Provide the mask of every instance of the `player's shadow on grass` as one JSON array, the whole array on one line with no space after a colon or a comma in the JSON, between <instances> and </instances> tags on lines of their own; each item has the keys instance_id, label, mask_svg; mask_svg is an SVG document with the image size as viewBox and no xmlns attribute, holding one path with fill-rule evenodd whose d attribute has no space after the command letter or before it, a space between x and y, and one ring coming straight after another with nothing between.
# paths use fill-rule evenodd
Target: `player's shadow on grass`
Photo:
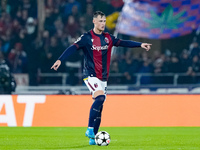
<instances>
[{"instance_id":1,"label":"player's shadow on grass","mask_svg":"<svg viewBox=\"0 0 200 150\"><path fill-rule=\"evenodd\" d=\"M88 145L82 145L78 146L76 145L67 147L65 148L69 148L73 149L74 148L75 149L80 148L91 147L91 146L87 144Z\"/></svg>"},{"instance_id":2,"label":"player's shadow on grass","mask_svg":"<svg viewBox=\"0 0 200 150\"><path fill-rule=\"evenodd\" d=\"M65 150L70 149L84 148L91 146L87 144L88 145L79 145L81 146L76 145L72 146L74 145L70 146L62 147L54 147L53 149L67 149ZM48 149L52 149L52 146L51 148L46 148Z\"/></svg>"}]
</instances>

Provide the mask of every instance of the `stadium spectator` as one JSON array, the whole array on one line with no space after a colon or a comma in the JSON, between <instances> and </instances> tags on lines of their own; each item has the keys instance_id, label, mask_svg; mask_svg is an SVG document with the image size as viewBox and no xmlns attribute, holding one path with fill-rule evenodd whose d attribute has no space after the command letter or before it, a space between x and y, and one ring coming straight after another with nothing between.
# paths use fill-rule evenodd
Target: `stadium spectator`
<instances>
[{"instance_id":1,"label":"stadium spectator","mask_svg":"<svg viewBox=\"0 0 200 150\"><path fill-rule=\"evenodd\" d=\"M65 32L69 34L68 35L72 37L73 38L75 38L79 36L78 32L79 30L79 26L74 17L75 16L70 15L68 18L67 24L66 24L65 28Z\"/></svg>"},{"instance_id":2,"label":"stadium spectator","mask_svg":"<svg viewBox=\"0 0 200 150\"><path fill-rule=\"evenodd\" d=\"M52 11L53 11L56 3L52 0L46 0L45 3L45 7L51 10Z\"/></svg>"},{"instance_id":3,"label":"stadium spectator","mask_svg":"<svg viewBox=\"0 0 200 150\"><path fill-rule=\"evenodd\" d=\"M54 24L55 30L62 30L63 32L64 26L64 25L62 21L61 17L59 17L55 20Z\"/></svg>"},{"instance_id":4,"label":"stadium spectator","mask_svg":"<svg viewBox=\"0 0 200 150\"><path fill-rule=\"evenodd\" d=\"M28 14L28 10L25 9L21 11L21 22L23 26L25 26L27 22L29 15Z\"/></svg>"},{"instance_id":5,"label":"stadium spectator","mask_svg":"<svg viewBox=\"0 0 200 150\"><path fill-rule=\"evenodd\" d=\"M101 11L106 12L106 14L105 12L106 16L112 13L113 10L111 5L110 2L111 1L105 0L99 0L97 1L96 2L96 6L98 6L98 8L97 9Z\"/></svg>"},{"instance_id":6,"label":"stadium spectator","mask_svg":"<svg viewBox=\"0 0 200 150\"><path fill-rule=\"evenodd\" d=\"M48 49L48 54L49 58L48 56L50 62L49 62L48 66L49 64L51 66L52 63L59 57L62 52L63 47L61 47L63 46L59 44L57 38L54 36L52 36L50 40L50 45Z\"/></svg>"},{"instance_id":7,"label":"stadium spectator","mask_svg":"<svg viewBox=\"0 0 200 150\"><path fill-rule=\"evenodd\" d=\"M161 55L161 57L156 59L153 64L154 70L153 72L156 73L161 73L164 71L162 70L165 56L163 55Z\"/></svg>"},{"instance_id":8,"label":"stadium spectator","mask_svg":"<svg viewBox=\"0 0 200 150\"><path fill-rule=\"evenodd\" d=\"M200 65L199 58L196 54L192 59L190 66L188 68L186 74L189 75L184 78L183 76L182 83L194 83L192 84L196 83L199 83L200 81L200 77L195 75L197 74L195 73L200 73ZM183 80L184 79L186 80Z\"/></svg>"},{"instance_id":9,"label":"stadium spectator","mask_svg":"<svg viewBox=\"0 0 200 150\"><path fill-rule=\"evenodd\" d=\"M72 12L68 15L72 15L77 23L78 21L79 23L79 19L81 15L80 12L80 10L78 10L78 6L76 5L75 4L72 8Z\"/></svg>"},{"instance_id":10,"label":"stadium spectator","mask_svg":"<svg viewBox=\"0 0 200 150\"><path fill-rule=\"evenodd\" d=\"M193 56L191 65L189 66L192 67L193 72L195 73L199 73L200 71L200 64L198 55L194 55L196 56Z\"/></svg>"},{"instance_id":11,"label":"stadium spectator","mask_svg":"<svg viewBox=\"0 0 200 150\"><path fill-rule=\"evenodd\" d=\"M110 0L110 3L113 8L112 12L113 10L113 12L116 11L120 11L122 8L124 3L123 0Z\"/></svg>"},{"instance_id":12,"label":"stadium spectator","mask_svg":"<svg viewBox=\"0 0 200 150\"><path fill-rule=\"evenodd\" d=\"M79 19L79 26L80 24L79 31L81 33L85 33L87 30L87 24L85 19L82 15Z\"/></svg>"},{"instance_id":13,"label":"stadium spectator","mask_svg":"<svg viewBox=\"0 0 200 150\"><path fill-rule=\"evenodd\" d=\"M127 50L125 54L125 56L121 61L119 65L120 71L121 72L123 73L123 81L121 81L125 84L130 84L134 83L134 80L132 74L137 72L138 71L137 68L138 70L137 65L136 67L134 63L133 65L133 57L132 52L131 50Z\"/></svg>"},{"instance_id":14,"label":"stadium spectator","mask_svg":"<svg viewBox=\"0 0 200 150\"><path fill-rule=\"evenodd\" d=\"M152 73L151 59L149 59L149 57L147 53L145 52L144 51L141 55L141 64L139 68L139 71L137 72L142 73ZM141 81L140 79L141 84L147 84L151 83L151 77L149 76L145 76L141 77Z\"/></svg>"},{"instance_id":15,"label":"stadium spectator","mask_svg":"<svg viewBox=\"0 0 200 150\"><path fill-rule=\"evenodd\" d=\"M180 57L180 68L181 66L180 71L182 73L186 73L190 64L189 55L188 50L186 49L184 49L181 54Z\"/></svg>"},{"instance_id":16,"label":"stadium spectator","mask_svg":"<svg viewBox=\"0 0 200 150\"><path fill-rule=\"evenodd\" d=\"M41 43L39 44L38 51L40 52L39 56L40 64L40 68L42 73L47 73L49 71L46 67L47 62L48 64L48 59L47 54L48 56L48 50L50 43L50 35L48 30L44 30L42 34L42 37L40 41Z\"/></svg>"},{"instance_id":17,"label":"stadium spectator","mask_svg":"<svg viewBox=\"0 0 200 150\"><path fill-rule=\"evenodd\" d=\"M68 0L68 2L65 6L65 12L64 10L65 16L66 16L70 15L72 12L72 10L73 6L77 6L77 8L80 12L81 10L81 8L80 3L75 0Z\"/></svg>"},{"instance_id":18,"label":"stadium spectator","mask_svg":"<svg viewBox=\"0 0 200 150\"><path fill-rule=\"evenodd\" d=\"M12 29L14 36L17 36L22 28L22 26L17 18L14 18L13 22L12 23Z\"/></svg>"},{"instance_id":19,"label":"stadium spectator","mask_svg":"<svg viewBox=\"0 0 200 150\"><path fill-rule=\"evenodd\" d=\"M11 65L11 69L13 73L25 73L27 70L27 55L25 51L23 51L23 48L21 43L16 43L14 48L11 51L8 56L9 62Z\"/></svg>"},{"instance_id":20,"label":"stadium spectator","mask_svg":"<svg viewBox=\"0 0 200 150\"><path fill-rule=\"evenodd\" d=\"M92 4L87 4L86 9L86 13L82 16L84 17L87 24L86 29L86 31L91 30L89 29L93 28L93 24L91 22L93 16L94 8Z\"/></svg>"},{"instance_id":21,"label":"stadium spectator","mask_svg":"<svg viewBox=\"0 0 200 150\"><path fill-rule=\"evenodd\" d=\"M54 22L56 19L56 17L50 9L46 8L45 10L45 14L44 29L48 31L49 31L50 35L53 35L56 31L54 24Z\"/></svg>"},{"instance_id":22,"label":"stadium spectator","mask_svg":"<svg viewBox=\"0 0 200 150\"><path fill-rule=\"evenodd\" d=\"M25 50L27 54L28 62L28 67L29 81L29 85L37 85L37 75L39 63L38 61L34 61L38 59L39 53L36 48L37 29L37 22L34 18L30 17L27 20L26 24L21 36L21 40L23 44Z\"/></svg>"},{"instance_id":23,"label":"stadium spectator","mask_svg":"<svg viewBox=\"0 0 200 150\"><path fill-rule=\"evenodd\" d=\"M111 65L110 72L110 74L115 74L115 75L120 73L119 66L119 65L117 61L113 61ZM123 79L119 76L112 76L110 77L108 82L110 83L108 84L114 84L115 85L120 84L123 82L121 80Z\"/></svg>"},{"instance_id":24,"label":"stadium spectator","mask_svg":"<svg viewBox=\"0 0 200 150\"><path fill-rule=\"evenodd\" d=\"M198 42L194 41L190 46L191 50L190 48L190 57L192 58L196 55L200 57L200 48Z\"/></svg>"},{"instance_id":25,"label":"stadium spectator","mask_svg":"<svg viewBox=\"0 0 200 150\"><path fill-rule=\"evenodd\" d=\"M2 12L7 12L5 13L10 14L11 8L9 4L8 4L6 0L1 0L0 5L0 16Z\"/></svg>"},{"instance_id":26,"label":"stadium spectator","mask_svg":"<svg viewBox=\"0 0 200 150\"><path fill-rule=\"evenodd\" d=\"M165 56L162 68L162 73L169 73L169 66L171 62L171 56L167 54L165 54Z\"/></svg>"},{"instance_id":27,"label":"stadium spectator","mask_svg":"<svg viewBox=\"0 0 200 150\"><path fill-rule=\"evenodd\" d=\"M28 16L36 18L34 17L37 17L37 2L34 0L22 0L21 7L19 7L23 10L27 10L27 12Z\"/></svg>"},{"instance_id":28,"label":"stadium spectator","mask_svg":"<svg viewBox=\"0 0 200 150\"><path fill-rule=\"evenodd\" d=\"M169 70L167 70L171 73L177 73L181 71L180 68L181 68L179 60L179 58L178 58L176 53L173 53L171 57L171 61L169 65Z\"/></svg>"}]
</instances>

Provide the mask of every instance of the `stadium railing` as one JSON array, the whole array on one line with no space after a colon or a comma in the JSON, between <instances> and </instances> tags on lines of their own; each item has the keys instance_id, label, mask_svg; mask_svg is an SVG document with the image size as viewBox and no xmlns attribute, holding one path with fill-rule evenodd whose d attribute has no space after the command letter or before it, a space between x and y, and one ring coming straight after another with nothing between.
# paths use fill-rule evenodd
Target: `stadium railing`
<instances>
[{"instance_id":1,"label":"stadium railing","mask_svg":"<svg viewBox=\"0 0 200 150\"><path fill-rule=\"evenodd\" d=\"M132 81L127 83L122 84L114 82L119 79L123 82L125 78L123 74L115 74L111 73L109 78L108 89L108 94L200 94L200 72L194 76L190 76L184 73L166 73L158 74L140 73L132 75ZM83 82L81 85L76 86L72 86L66 83L67 78L71 76L67 73L42 73L38 75L41 79L41 80L45 79L50 78L49 80L54 81L55 84L40 84L37 86L31 86L25 85L22 86L18 85L15 92L11 93L14 94L56 94L76 95L85 94L90 94L87 88ZM82 74L74 74L78 79L82 81Z\"/></svg>"},{"instance_id":2,"label":"stadium railing","mask_svg":"<svg viewBox=\"0 0 200 150\"><path fill-rule=\"evenodd\" d=\"M125 82L124 83L122 82L126 80L123 73L110 73L109 78L110 85L114 85L118 84L123 85L127 85L127 84L136 86L153 85L157 85L155 84L162 85L170 85L174 86L186 84L200 84L200 73L196 73L195 75L189 75L185 73L160 73L156 74L152 73L136 73L131 75L132 77L132 78L129 83ZM42 73L38 75L40 76L38 77L45 78L55 78L59 77L61 82L60 85L65 86L66 84L67 86L66 81L69 76L69 74L67 73ZM78 73L77 73L75 74L74 74L77 78L78 79L82 80L82 74ZM120 83L116 83L115 81L118 77Z\"/></svg>"}]
</instances>

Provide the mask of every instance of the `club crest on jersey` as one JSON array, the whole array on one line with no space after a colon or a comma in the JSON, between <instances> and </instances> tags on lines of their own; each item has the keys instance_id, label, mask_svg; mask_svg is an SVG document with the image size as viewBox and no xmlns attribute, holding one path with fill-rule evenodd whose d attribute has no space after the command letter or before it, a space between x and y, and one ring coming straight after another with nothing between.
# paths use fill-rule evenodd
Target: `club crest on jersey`
<instances>
[{"instance_id":1,"label":"club crest on jersey","mask_svg":"<svg viewBox=\"0 0 200 150\"><path fill-rule=\"evenodd\" d=\"M106 36L105 38L105 42L108 43L109 43L109 40Z\"/></svg>"},{"instance_id":2,"label":"club crest on jersey","mask_svg":"<svg viewBox=\"0 0 200 150\"><path fill-rule=\"evenodd\" d=\"M97 88L98 86L97 82L96 84L95 82L94 87Z\"/></svg>"}]
</instances>

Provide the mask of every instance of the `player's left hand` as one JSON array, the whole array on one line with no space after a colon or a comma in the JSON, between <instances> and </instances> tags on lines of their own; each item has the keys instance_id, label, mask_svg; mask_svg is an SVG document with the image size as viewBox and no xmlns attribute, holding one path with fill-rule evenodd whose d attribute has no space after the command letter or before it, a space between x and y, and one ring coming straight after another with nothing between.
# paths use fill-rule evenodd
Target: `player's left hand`
<instances>
[{"instance_id":1,"label":"player's left hand","mask_svg":"<svg viewBox=\"0 0 200 150\"><path fill-rule=\"evenodd\" d=\"M147 50L145 51L149 51L151 47L152 44L146 43L142 43L141 46L143 48Z\"/></svg>"}]
</instances>

